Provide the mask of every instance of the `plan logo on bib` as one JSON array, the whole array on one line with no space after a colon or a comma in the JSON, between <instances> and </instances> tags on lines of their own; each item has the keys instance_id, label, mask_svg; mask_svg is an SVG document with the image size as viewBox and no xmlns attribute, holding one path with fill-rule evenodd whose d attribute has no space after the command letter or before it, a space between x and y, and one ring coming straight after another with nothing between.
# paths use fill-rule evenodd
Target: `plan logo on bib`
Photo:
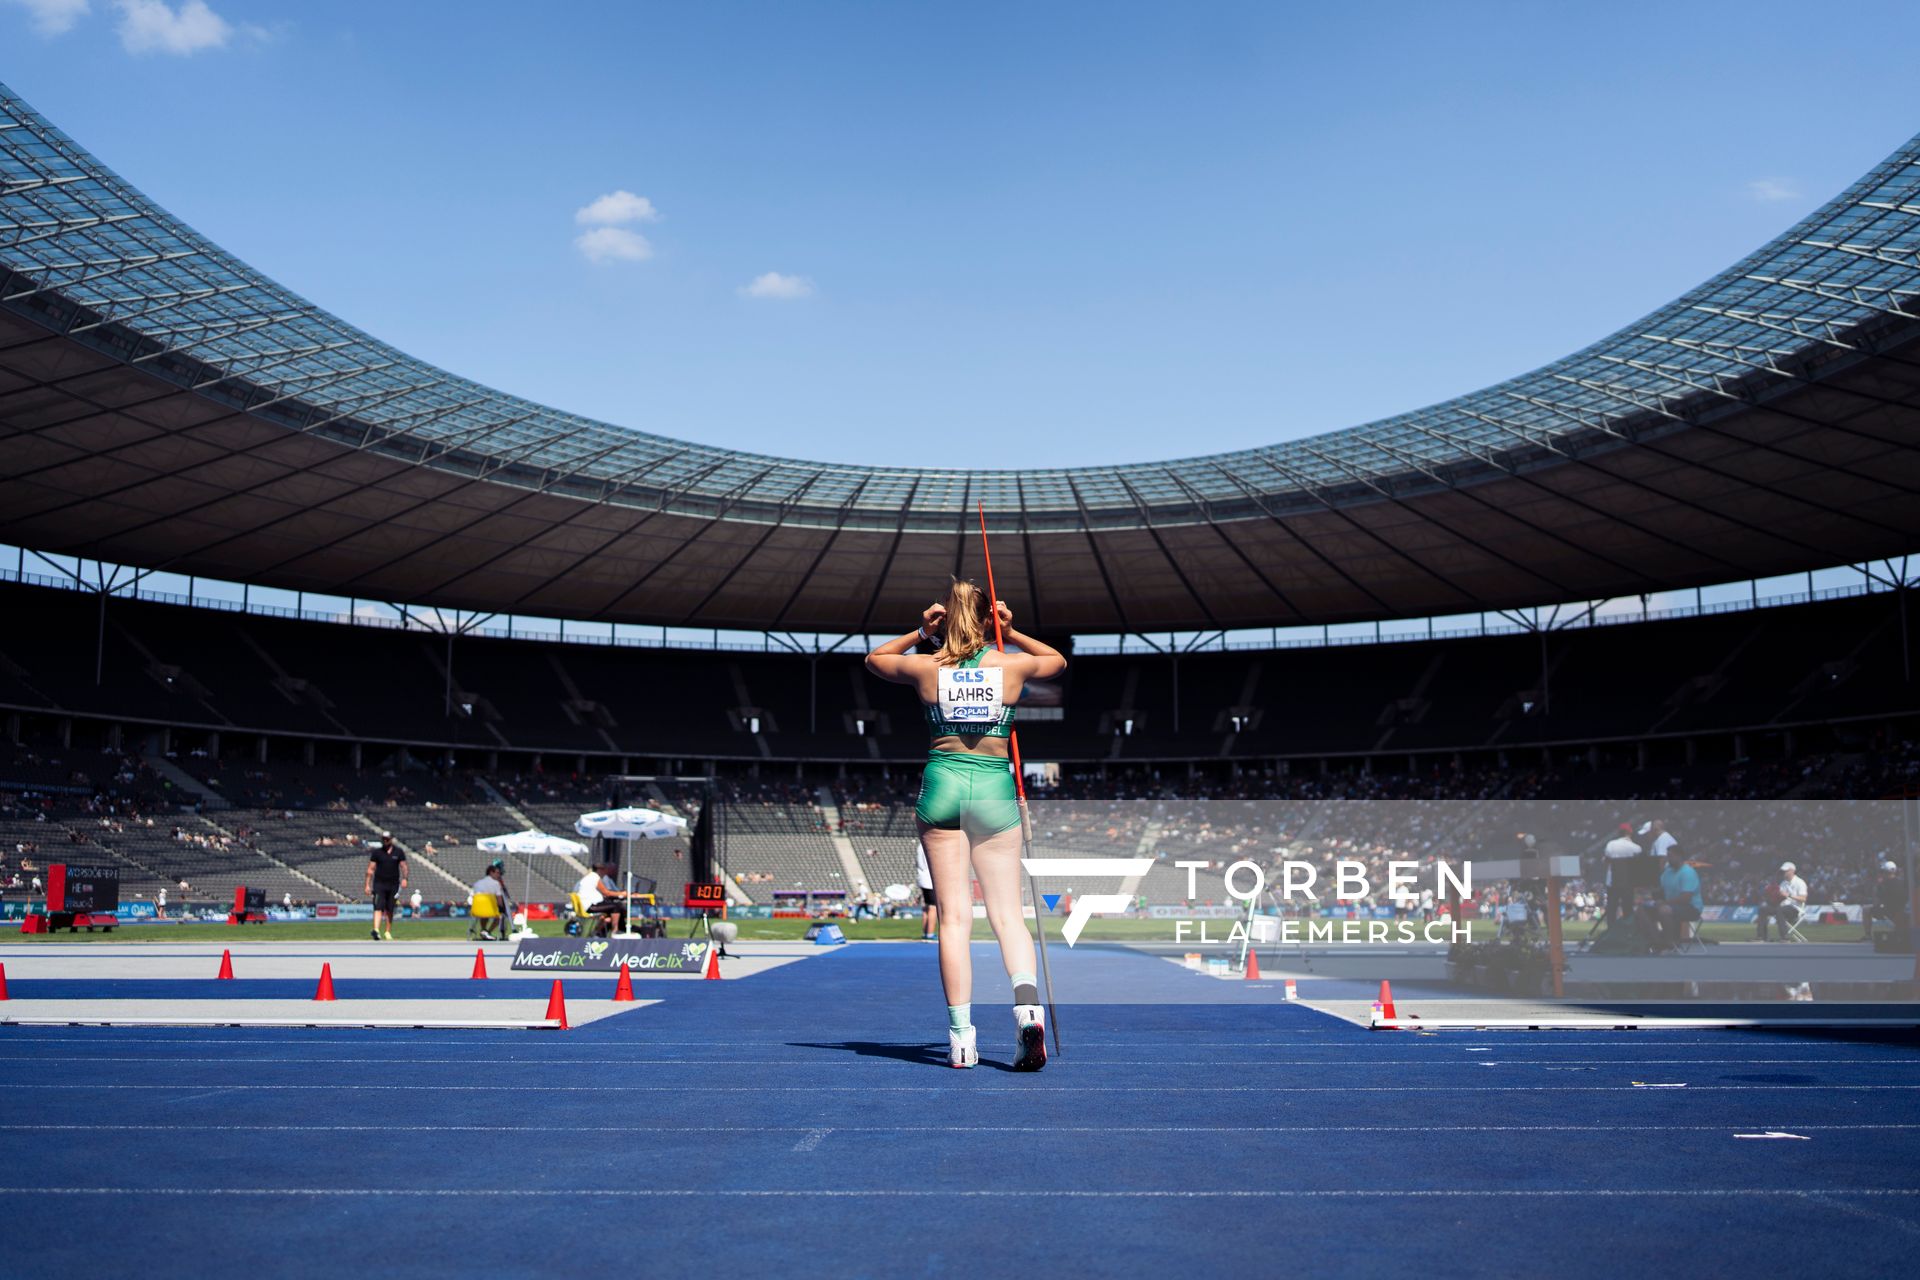
<instances>
[{"instance_id":1,"label":"plan logo on bib","mask_svg":"<svg viewBox=\"0 0 1920 1280\"><path fill-rule=\"evenodd\" d=\"M1143 878L1155 863L1149 858L1124 859L1104 858L1023 858L1022 862L1031 877L1067 878L1073 881L1100 880L1122 882ZM1095 915L1123 914L1133 902L1132 894L1120 892L1107 893L1076 893L1062 933L1069 947L1073 946L1088 920Z\"/></svg>"}]
</instances>

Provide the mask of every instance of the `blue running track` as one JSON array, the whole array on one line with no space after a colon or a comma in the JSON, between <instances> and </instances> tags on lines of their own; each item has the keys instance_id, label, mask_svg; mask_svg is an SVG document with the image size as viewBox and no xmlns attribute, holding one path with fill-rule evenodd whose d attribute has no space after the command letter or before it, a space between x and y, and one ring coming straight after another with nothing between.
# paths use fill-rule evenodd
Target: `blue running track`
<instances>
[{"instance_id":1,"label":"blue running track","mask_svg":"<svg viewBox=\"0 0 1920 1280\"><path fill-rule=\"evenodd\" d=\"M670 1276L1272 1276L1286 1273L1366 1275L1911 1274L1920 1239L1920 1047L1910 1038L1806 1032L1372 1033L1294 1004L1201 1002L1226 987L1137 952L1088 948L1054 958L1064 994L1156 1002L1063 1005L1067 1055L1035 1077L1010 1072L1011 1022L983 979L996 957L979 948L982 1068L950 1071L932 949L903 944L847 947L737 982L650 984L661 1002L566 1033L13 1027L0 1029L0 1270L8 1277L507 1276L546 1273ZM236 984L158 984L170 995L227 994ZM439 984L395 983L393 995L437 995Z\"/></svg>"}]
</instances>

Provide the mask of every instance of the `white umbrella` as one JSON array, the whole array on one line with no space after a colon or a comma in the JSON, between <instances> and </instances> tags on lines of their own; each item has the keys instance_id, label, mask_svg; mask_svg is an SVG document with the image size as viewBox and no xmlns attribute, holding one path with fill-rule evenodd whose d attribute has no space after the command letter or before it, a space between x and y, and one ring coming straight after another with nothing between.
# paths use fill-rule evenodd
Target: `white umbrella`
<instances>
[{"instance_id":1,"label":"white umbrella","mask_svg":"<svg viewBox=\"0 0 1920 1280\"><path fill-rule=\"evenodd\" d=\"M475 843L479 851L492 854L513 854L528 859L523 905L530 896L531 858L538 855L567 856L583 855L589 852L588 847L576 841L530 829L519 832L479 839Z\"/></svg>"},{"instance_id":2,"label":"white umbrella","mask_svg":"<svg viewBox=\"0 0 1920 1280\"><path fill-rule=\"evenodd\" d=\"M603 839L633 840L685 837L687 824L684 818L645 808L623 808L581 814L576 822L575 829L581 835ZM631 906L632 870L629 864L626 876L629 911ZM630 923L628 931L620 936L632 936Z\"/></svg>"},{"instance_id":3,"label":"white umbrella","mask_svg":"<svg viewBox=\"0 0 1920 1280\"><path fill-rule=\"evenodd\" d=\"M576 841L530 829L524 831L476 840L476 848L483 852L494 853L506 853L525 856L549 854L554 855L578 855L588 853L588 847Z\"/></svg>"},{"instance_id":4,"label":"white umbrella","mask_svg":"<svg viewBox=\"0 0 1920 1280\"><path fill-rule=\"evenodd\" d=\"M575 830L583 836L622 840L672 838L685 835L686 819L643 808L623 808L582 814L575 823Z\"/></svg>"}]
</instances>

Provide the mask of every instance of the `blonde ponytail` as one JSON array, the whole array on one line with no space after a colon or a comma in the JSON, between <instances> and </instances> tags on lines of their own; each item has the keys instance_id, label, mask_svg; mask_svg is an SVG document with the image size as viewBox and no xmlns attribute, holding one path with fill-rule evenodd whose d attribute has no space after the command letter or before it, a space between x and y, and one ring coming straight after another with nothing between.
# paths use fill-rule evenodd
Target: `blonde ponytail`
<instances>
[{"instance_id":1,"label":"blonde ponytail","mask_svg":"<svg viewBox=\"0 0 1920 1280\"><path fill-rule=\"evenodd\" d=\"M972 582L955 578L944 602L946 613L943 623L942 644L937 659L940 666L953 666L970 659L991 640L991 604L984 591Z\"/></svg>"}]
</instances>

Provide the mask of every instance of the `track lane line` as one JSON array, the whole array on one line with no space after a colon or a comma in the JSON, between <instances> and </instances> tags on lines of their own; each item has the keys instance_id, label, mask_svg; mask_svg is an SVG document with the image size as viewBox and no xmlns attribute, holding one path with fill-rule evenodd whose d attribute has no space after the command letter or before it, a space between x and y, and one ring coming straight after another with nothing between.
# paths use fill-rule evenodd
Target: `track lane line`
<instances>
[{"instance_id":1,"label":"track lane line","mask_svg":"<svg viewBox=\"0 0 1920 1280\"><path fill-rule=\"evenodd\" d=\"M1888 1123L1828 1124L1793 1124L1774 1115L1764 1120L1707 1124L1411 1125L1101 1125L1089 1126L1047 1125L1047 1133L1220 1134L1307 1133L1461 1133L1732 1132L1738 1129L1786 1126L1811 1131L1920 1131L1920 1124ZM138 1122L140 1131L237 1133L276 1132L552 1132L552 1125L480 1124L355 1124L150 1123ZM643 1125L596 1125L596 1131L639 1133L829 1133L836 1130L807 1125L762 1125L736 1126L647 1124ZM861 1124L837 1129L849 1133L1032 1133L1032 1125ZM126 1132L133 1122L113 1124L0 1123L0 1132Z\"/></svg>"},{"instance_id":2,"label":"track lane line","mask_svg":"<svg viewBox=\"0 0 1920 1280\"><path fill-rule=\"evenodd\" d=\"M949 1098L1015 1096L1019 1098L1072 1098L1078 1094L1264 1094L1426 1094L1433 1089L1425 1084L1126 1084L1073 1084L1053 1086L967 1086L965 1091L939 1084L622 1084L622 1090L652 1094L940 1094ZM443 1092L499 1092L498 1084L223 1084L220 1090L258 1092ZM1791 1094L1799 1092L1915 1092L1920 1084L1687 1084L1691 1094ZM1474 1084L1475 1094L1644 1094L1644 1088L1630 1084ZM30 1084L36 1090L206 1090L205 1080L175 1084ZM595 1094L606 1091L604 1084L540 1084L544 1094Z\"/></svg>"},{"instance_id":3,"label":"track lane line","mask_svg":"<svg viewBox=\"0 0 1920 1280\"><path fill-rule=\"evenodd\" d=\"M1523 1189L1519 1188L1297 1189L1178 1189L886 1188L867 1190L826 1188L629 1188L607 1187L561 1188L441 1188L249 1187L62 1187L0 1186L0 1196L157 1196L183 1198L471 1198L475 1197L526 1198L878 1198L939 1199L943 1198L1096 1199L1381 1199L1414 1198L1454 1199L1755 1198L1822 1200L1827 1197L1862 1197L1878 1199L1920 1199L1920 1188L1665 1188Z\"/></svg>"}]
</instances>

